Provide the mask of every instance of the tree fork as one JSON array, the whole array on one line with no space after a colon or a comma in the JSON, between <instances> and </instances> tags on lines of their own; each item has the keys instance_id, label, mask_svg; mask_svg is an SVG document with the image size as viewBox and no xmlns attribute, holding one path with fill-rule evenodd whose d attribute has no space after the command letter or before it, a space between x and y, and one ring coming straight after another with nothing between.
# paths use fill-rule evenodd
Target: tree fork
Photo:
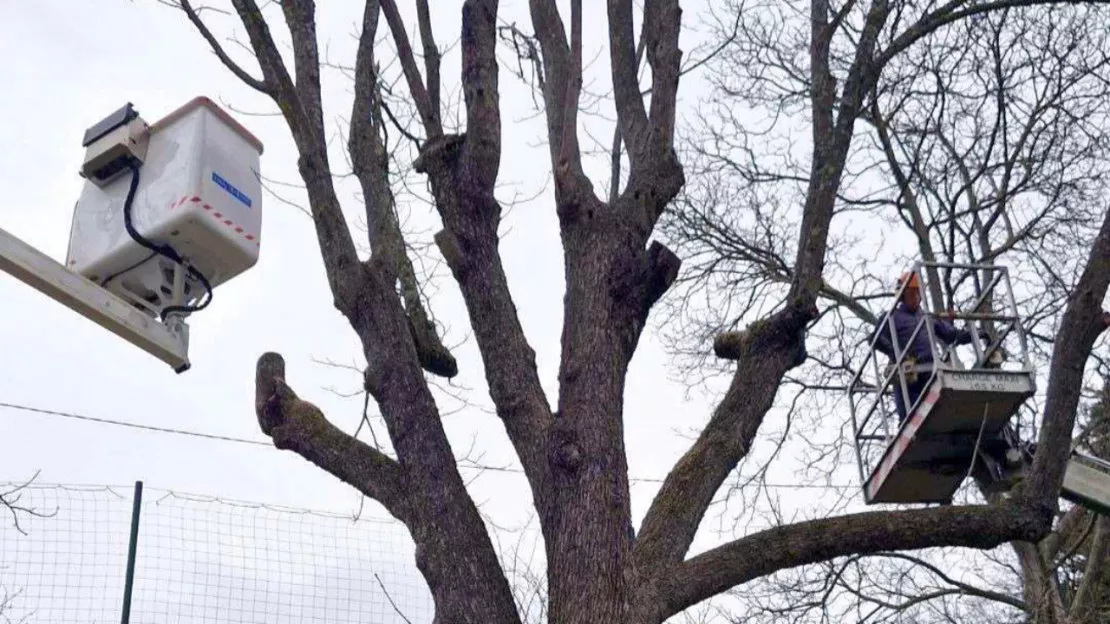
<instances>
[{"instance_id":1,"label":"tree fork","mask_svg":"<svg viewBox=\"0 0 1110 624\"><path fill-rule=\"evenodd\" d=\"M515 624L520 622L507 579L501 568L477 509L457 478L437 478L430 466L395 460L338 429L330 423L316 406L298 397L285 380L285 360L277 353L269 352L260 356L256 368L256 413L261 429L272 438L277 448L294 452L379 502L408 528L416 547L415 560L432 593L437 612L436 620L445 622ZM459 548L460 539L468 548Z\"/></svg>"}]
</instances>

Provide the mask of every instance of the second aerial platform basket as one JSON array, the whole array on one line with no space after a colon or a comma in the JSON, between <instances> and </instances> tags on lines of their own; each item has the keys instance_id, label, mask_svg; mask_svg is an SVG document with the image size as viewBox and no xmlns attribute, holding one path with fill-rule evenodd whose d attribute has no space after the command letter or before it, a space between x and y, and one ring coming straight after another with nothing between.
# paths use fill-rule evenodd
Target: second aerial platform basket
<instances>
[{"instance_id":1,"label":"second aerial platform basket","mask_svg":"<svg viewBox=\"0 0 1110 624\"><path fill-rule=\"evenodd\" d=\"M131 190L134 164L138 164L139 180L129 207L132 226L148 242L169 247L204 277L213 288L251 268L258 261L261 239L261 196L260 159L263 149L261 142L210 99L200 96L147 127L129 105L91 129L86 136L85 182L74 212L65 266L153 315L168 306L193 303L206 293L197 280L178 269L170 258L155 253L129 233L125 225L125 205Z\"/></svg>"},{"instance_id":2,"label":"second aerial platform basket","mask_svg":"<svg viewBox=\"0 0 1110 624\"><path fill-rule=\"evenodd\" d=\"M1035 372L1029 357L1025 334L1006 267L998 265L922 262L899 278L893 298L866 340L866 357L853 366L855 373L847 389L851 412L858 463L865 503L926 504L949 503L966 479L976 473L986 453L1009 444L1008 432L1017 432L1009 423L1036 391ZM880 338L888 339L880 349Z\"/></svg>"}]
</instances>

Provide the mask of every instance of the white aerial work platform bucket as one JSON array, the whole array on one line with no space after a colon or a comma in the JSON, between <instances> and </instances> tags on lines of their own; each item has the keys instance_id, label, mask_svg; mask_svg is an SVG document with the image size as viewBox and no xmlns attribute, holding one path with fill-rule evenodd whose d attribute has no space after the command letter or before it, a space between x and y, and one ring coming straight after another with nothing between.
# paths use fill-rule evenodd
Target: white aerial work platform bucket
<instances>
[{"instance_id":1,"label":"white aerial work platform bucket","mask_svg":"<svg viewBox=\"0 0 1110 624\"><path fill-rule=\"evenodd\" d=\"M150 126L129 103L88 129L82 144L86 151L80 173L86 180L73 213L69 245L64 264L0 228L0 272L10 275L170 365L177 374L189 370L187 316L209 305L213 289L254 266L259 258L262 213L260 162L262 143L208 98L199 96Z\"/></svg>"},{"instance_id":2,"label":"white aerial work platform bucket","mask_svg":"<svg viewBox=\"0 0 1110 624\"><path fill-rule=\"evenodd\" d=\"M212 289L252 267L259 258L261 231L260 141L207 97L198 97L147 127L129 105L100 124L108 130L98 135L98 126L90 129L85 142L89 152L83 174L87 180L74 210L66 266L154 317L172 306L184 314ZM125 225L125 207L130 210L132 228L147 242L172 249L193 271L133 237ZM117 132L132 137L112 145L116 150L96 160L105 148L96 146ZM141 162L131 204L126 206L135 174L129 163ZM126 141L128 150L118 146Z\"/></svg>"}]
</instances>

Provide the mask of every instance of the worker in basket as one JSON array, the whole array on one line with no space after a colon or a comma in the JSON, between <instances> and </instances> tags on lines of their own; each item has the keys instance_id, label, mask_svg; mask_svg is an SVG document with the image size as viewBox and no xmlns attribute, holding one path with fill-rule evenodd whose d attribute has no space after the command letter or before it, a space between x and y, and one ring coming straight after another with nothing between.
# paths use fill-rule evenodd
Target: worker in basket
<instances>
[{"instance_id":1,"label":"worker in basket","mask_svg":"<svg viewBox=\"0 0 1110 624\"><path fill-rule=\"evenodd\" d=\"M912 271L900 275L895 288L902 288L902 295L898 305L879 320L875 331L878 335L875 341L875 349L891 358L892 365L896 363L897 352L903 350L926 313L920 308L921 300L920 281L917 273ZM933 351L926 326L921 326L902 361L908 397L904 396L899 378L895 376L893 380L896 407L900 423L907 416L907 407L915 404L932 376ZM933 318L933 331L936 337L946 344L966 345L972 341L971 331L957 329L951 322L937 318ZM893 319L898 345L891 345L888 318ZM980 337L986 338L985 332L980 330Z\"/></svg>"}]
</instances>

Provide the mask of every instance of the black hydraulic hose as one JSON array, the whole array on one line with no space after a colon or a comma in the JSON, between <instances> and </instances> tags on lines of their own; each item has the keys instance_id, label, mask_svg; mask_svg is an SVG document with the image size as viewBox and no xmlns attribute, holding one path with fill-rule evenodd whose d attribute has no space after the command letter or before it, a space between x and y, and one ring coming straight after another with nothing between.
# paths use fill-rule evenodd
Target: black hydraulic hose
<instances>
[{"instance_id":1,"label":"black hydraulic hose","mask_svg":"<svg viewBox=\"0 0 1110 624\"><path fill-rule=\"evenodd\" d=\"M131 214L132 206L138 188L140 176L139 165L133 160L128 160L127 167L131 170L132 174L129 190L124 203L124 225L129 235L138 243L156 254L161 255L180 265L185 266L190 274L198 280L205 288L207 297L203 303L195 306L179 305L165 307L161 314L164 321L170 314L176 312L185 313L196 312L208 306L212 299L212 289L210 283L205 276L192 266L186 264L179 254L170 245L157 245L142 236L134 227Z\"/></svg>"}]
</instances>

